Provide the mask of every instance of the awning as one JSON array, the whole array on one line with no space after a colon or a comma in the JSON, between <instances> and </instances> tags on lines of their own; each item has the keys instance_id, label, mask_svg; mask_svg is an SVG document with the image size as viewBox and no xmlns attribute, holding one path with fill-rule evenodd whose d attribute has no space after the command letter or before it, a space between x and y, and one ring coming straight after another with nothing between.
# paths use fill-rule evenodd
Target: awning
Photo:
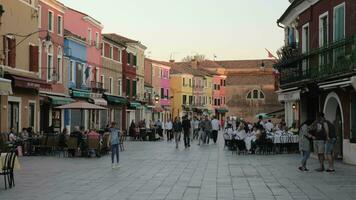
<instances>
[{"instance_id":1,"label":"awning","mask_svg":"<svg viewBox=\"0 0 356 200\"><path fill-rule=\"evenodd\" d=\"M92 98L89 100L92 104L93 103L96 105L103 106L107 106L107 101L105 99L101 98Z\"/></svg>"},{"instance_id":2,"label":"awning","mask_svg":"<svg viewBox=\"0 0 356 200\"><path fill-rule=\"evenodd\" d=\"M0 95L12 95L13 93L12 91L11 80L2 78L0 78Z\"/></svg>"},{"instance_id":3,"label":"awning","mask_svg":"<svg viewBox=\"0 0 356 200\"><path fill-rule=\"evenodd\" d=\"M217 112L221 114L227 113L228 111L228 109L226 108L217 108L216 111Z\"/></svg>"},{"instance_id":4,"label":"awning","mask_svg":"<svg viewBox=\"0 0 356 200\"><path fill-rule=\"evenodd\" d=\"M58 106L63 105L65 105L73 102L76 101L68 97L51 96L49 96L48 94L48 98L50 99L52 105Z\"/></svg>"},{"instance_id":5,"label":"awning","mask_svg":"<svg viewBox=\"0 0 356 200\"><path fill-rule=\"evenodd\" d=\"M40 88L47 89L51 89L51 84L50 84L43 80L26 77L19 76L15 75L10 75L10 76L12 79L15 87L26 88L30 89L34 89L39 90Z\"/></svg>"},{"instance_id":6,"label":"awning","mask_svg":"<svg viewBox=\"0 0 356 200\"><path fill-rule=\"evenodd\" d=\"M106 95L105 93L105 97L104 95L105 99L109 102L108 103L120 105L125 105L129 102L123 97L111 95Z\"/></svg>"},{"instance_id":7,"label":"awning","mask_svg":"<svg viewBox=\"0 0 356 200\"><path fill-rule=\"evenodd\" d=\"M85 90L76 90L72 89L70 92L70 93L72 97L83 98L89 98L91 97L90 92L91 91Z\"/></svg>"},{"instance_id":8,"label":"awning","mask_svg":"<svg viewBox=\"0 0 356 200\"><path fill-rule=\"evenodd\" d=\"M130 102L130 108L133 109L137 109L141 108L141 103L137 102Z\"/></svg>"},{"instance_id":9,"label":"awning","mask_svg":"<svg viewBox=\"0 0 356 200\"><path fill-rule=\"evenodd\" d=\"M296 90L283 91L279 91L278 94L278 101L283 102L292 101L296 101L300 100L300 96L301 90L299 89Z\"/></svg>"},{"instance_id":10,"label":"awning","mask_svg":"<svg viewBox=\"0 0 356 200\"><path fill-rule=\"evenodd\" d=\"M93 104L83 101L78 101L76 102L64 105L57 107L55 108L60 109L69 109L86 110L106 110L106 108Z\"/></svg>"}]
</instances>

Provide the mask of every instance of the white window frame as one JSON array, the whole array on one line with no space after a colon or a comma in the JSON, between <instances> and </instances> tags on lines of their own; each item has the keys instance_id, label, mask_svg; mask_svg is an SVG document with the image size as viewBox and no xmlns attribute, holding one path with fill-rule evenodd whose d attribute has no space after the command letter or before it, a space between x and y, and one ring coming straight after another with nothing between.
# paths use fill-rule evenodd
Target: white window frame
<instances>
[{"instance_id":1,"label":"white window frame","mask_svg":"<svg viewBox=\"0 0 356 200\"><path fill-rule=\"evenodd\" d=\"M29 110L30 104L33 104L34 106L34 123L33 130L38 130L36 129L37 127L37 119L36 115L37 117L37 111L36 113L37 109L37 105L35 100L29 100L28 103L28 107L27 105L28 117L27 115L28 119L27 118L28 122L28 126L30 122L29 121Z\"/></svg>"},{"instance_id":2,"label":"white window frame","mask_svg":"<svg viewBox=\"0 0 356 200\"><path fill-rule=\"evenodd\" d=\"M41 5L39 5L37 6L38 12L38 28L41 28L42 26L42 9Z\"/></svg>"},{"instance_id":3,"label":"white window frame","mask_svg":"<svg viewBox=\"0 0 356 200\"><path fill-rule=\"evenodd\" d=\"M99 48L100 44L99 46L100 42L99 34L97 31L95 34L95 44L96 48Z\"/></svg>"},{"instance_id":4,"label":"white window frame","mask_svg":"<svg viewBox=\"0 0 356 200\"><path fill-rule=\"evenodd\" d=\"M46 70L47 78L46 76L47 81L51 81L53 79L52 74L53 76L53 69L54 65L53 67L54 53L54 48L53 44L49 44L47 47L47 55L46 59L47 61ZM50 51L50 47L52 47L52 52ZM49 56L51 56L51 60L49 60ZM48 67L50 67L50 68L49 70ZM50 66L49 65L50 63ZM51 74L48 74L49 73Z\"/></svg>"},{"instance_id":5,"label":"white window frame","mask_svg":"<svg viewBox=\"0 0 356 200\"><path fill-rule=\"evenodd\" d=\"M302 26L302 53L306 53L308 49L309 52L310 46L310 28L309 23L306 23L306 24ZM306 44L305 37L305 28L308 28L308 44Z\"/></svg>"},{"instance_id":6,"label":"white window frame","mask_svg":"<svg viewBox=\"0 0 356 200\"><path fill-rule=\"evenodd\" d=\"M335 23L336 23L335 16L336 18L335 14L336 9L341 8L339 7L344 7L344 35L346 38L346 10L347 12L345 2L344 2L338 5L333 8L333 40L335 43L335 32L336 28Z\"/></svg>"},{"instance_id":7,"label":"white window frame","mask_svg":"<svg viewBox=\"0 0 356 200\"><path fill-rule=\"evenodd\" d=\"M122 96L122 79L118 79L118 96Z\"/></svg>"},{"instance_id":8,"label":"white window frame","mask_svg":"<svg viewBox=\"0 0 356 200\"><path fill-rule=\"evenodd\" d=\"M54 12L50 10L49 9L47 14L48 24L48 28L47 28L49 32L53 33L54 31ZM53 14L52 15L52 19L51 28L49 25L49 20L50 22L49 17L49 13Z\"/></svg>"},{"instance_id":9,"label":"white window frame","mask_svg":"<svg viewBox=\"0 0 356 200\"><path fill-rule=\"evenodd\" d=\"M57 15L57 27L58 31L57 29L57 35L62 36L63 36L63 16L61 15ZM61 19L59 23L59 17Z\"/></svg>"},{"instance_id":10,"label":"white window frame","mask_svg":"<svg viewBox=\"0 0 356 200\"><path fill-rule=\"evenodd\" d=\"M90 28L88 28L88 33L87 31L88 37L88 43L91 47L92 43L92 29Z\"/></svg>"},{"instance_id":11,"label":"white window frame","mask_svg":"<svg viewBox=\"0 0 356 200\"><path fill-rule=\"evenodd\" d=\"M113 79L113 77L109 77L109 93L112 94L113 94L114 90Z\"/></svg>"},{"instance_id":12,"label":"white window frame","mask_svg":"<svg viewBox=\"0 0 356 200\"><path fill-rule=\"evenodd\" d=\"M63 51L61 46L58 46L57 61L58 78L58 82L61 83L62 83L63 76L61 75L63 75L62 71L63 73L62 69L63 71ZM60 63L59 61L60 59Z\"/></svg>"},{"instance_id":13,"label":"white window frame","mask_svg":"<svg viewBox=\"0 0 356 200\"><path fill-rule=\"evenodd\" d=\"M323 26L322 22L322 19L326 17L327 21L327 36L326 40L327 38L327 43L329 43L329 16L328 11L324 13L319 16L319 47L323 47L323 46L328 44L323 44L324 38L323 39L322 24Z\"/></svg>"}]
</instances>

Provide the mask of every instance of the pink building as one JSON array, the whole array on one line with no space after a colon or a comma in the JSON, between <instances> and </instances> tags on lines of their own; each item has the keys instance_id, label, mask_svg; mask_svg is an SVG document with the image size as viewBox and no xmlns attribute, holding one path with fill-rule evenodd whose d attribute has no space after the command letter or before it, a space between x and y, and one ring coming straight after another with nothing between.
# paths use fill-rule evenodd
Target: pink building
<instances>
[{"instance_id":1,"label":"pink building","mask_svg":"<svg viewBox=\"0 0 356 200\"><path fill-rule=\"evenodd\" d=\"M218 117L220 120L220 118L225 116L225 112L226 114L228 111L226 107L226 76L224 75L214 75L213 78L213 107L215 111L215 113Z\"/></svg>"},{"instance_id":2,"label":"pink building","mask_svg":"<svg viewBox=\"0 0 356 200\"><path fill-rule=\"evenodd\" d=\"M63 124L62 111L54 108L60 105L70 102L70 98L66 98L67 94L67 91L63 80L65 72L63 67L64 37L64 20L65 6L56 0L40 0L38 6L38 14L39 22L38 26L39 32L38 61L39 65L39 77L51 84L51 90L45 90L41 88L40 95L40 131L48 132L50 126L53 126L54 131L60 131ZM61 101L57 100L61 99Z\"/></svg>"},{"instance_id":3,"label":"pink building","mask_svg":"<svg viewBox=\"0 0 356 200\"><path fill-rule=\"evenodd\" d=\"M86 38L87 46L87 65L90 69L90 79L87 83L89 88L91 85L89 82L98 82L102 83L101 79L102 71L102 65L101 52L102 54L101 45L101 37L103 26L102 24L93 18L86 14L78 11L71 8L68 8L65 13L65 18L67 19L64 23L64 28L69 31L75 35L79 36L82 38Z\"/></svg>"},{"instance_id":4,"label":"pink building","mask_svg":"<svg viewBox=\"0 0 356 200\"><path fill-rule=\"evenodd\" d=\"M158 61L147 59L146 60L146 65L150 65L151 63L152 69L152 84L154 93L153 96L154 99L159 99L159 101L155 102L154 117L152 117L156 120L159 119L164 122L171 117L170 110L171 103L170 96L171 92L170 91L170 64L166 62Z\"/></svg>"}]
</instances>

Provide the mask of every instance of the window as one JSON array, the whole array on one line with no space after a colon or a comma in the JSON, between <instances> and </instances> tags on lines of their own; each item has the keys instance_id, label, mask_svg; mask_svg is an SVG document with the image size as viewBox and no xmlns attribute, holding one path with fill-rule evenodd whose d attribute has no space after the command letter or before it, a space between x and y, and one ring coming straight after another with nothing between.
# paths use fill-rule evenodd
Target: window
<instances>
[{"instance_id":1,"label":"window","mask_svg":"<svg viewBox=\"0 0 356 200\"><path fill-rule=\"evenodd\" d=\"M214 106L217 106L218 104L217 100L218 99L214 98Z\"/></svg>"},{"instance_id":2,"label":"window","mask_svg":"<svg viewBox=\"0 0 356 200\"><path fill-rule=\"evenodd\" d=\"M120 62L121 64L122 58L122 52L119 48L118 53L118 62Z\"/></svg>"},{"instance_id":3,"label":"window","mask_svg":"<svg viewBox=\"0 0 356 200\"><path fill-rule=\"evenodd\" d=\"M223 86L226 86L226 80L223 80Z\"/></svg>"},{"instance_id":4,"label":"window","mask_svg":"<svg viewBox=\"0 0 356 200\"><path fill-rule=\"evenodd\" d=\"M185 95L182 96L183 105L186 105L187 103L187 96Z\"/></svg>"},{"instance_id":5,"label":"window","mask_svg":"<svg viewBox=\"0 0 356 200\"><path fill-rule=\"evenodd\" d=\"M264 93L260 90L255 89L250 91L249 91L246 97L249 100L261 100L265 99L265 97ZM224 102L225 104L225 99Z\"/></svg>"},{"instance_id":6,"label":"window","mask_svg":"<svg viewBox=\"0 0 356 200\"><path fill-rule=\"evenodd\" d=\"M334 41L337 41L345 38L345 3L342 3L334 8Z\"/></svg>"},{"instance_id":7,"label":"window","mask_svg":"<svg viewBox=\"0 0 356 200\"><path fill-rule=\"evenodd\" d=\"M76 86L77 88L81 88L82 85L84 80L83 75L83 64L79 63L76 62L76 77L75 82L76 80Z\"/></svg>"},{"instance_id":8,"label":"window","mask_svg":"<svg viewBox=\"0 0 356 200\"><path fill-rule=\"evenodd\" d=\"M192 81L193 80L189 79L189 87L192 87Z\"/></svg>"},{"instance_id":9,"label":"window","mask_svg":"<svg viewBox=\"0 0 356 200\"><path fill-rule=\"evenodd\" d=\"M322 46L327 45L328 41L328 12L327 12L323 14L319 17L319 47L324 47Z\"/></svg>"},{"instance_id":10,"label":"window","mask_svg":"<svg viewBox=\"0 0 356 200\"><path fill-rule=\"evenodd\" d=\"M53 76L52 78L53 72L53 45L50 44L47 49L47 79L48 81L52 80Z\"/></svg>"},{"instance_id":11,"label":"window","mask_svg":"<svg viewBox=\"0 0 356 200\"><path fill-rule=\"evenodd\" d=\"M38 59L39 75L40 80L42 77L42 44L41 39L37 39L39 40L38 43L39 47L38 45Z\"/></svg>"},{"instance_id":12,"label":"window","mask_svg":"<svg viewBox=\"0 0 356 200\"><path fill-rule=\"evenodd\" d=\"M42 19L41 21L42 17L42 12L41 7L42 6L38 5L38 28L41 28L42 24L41 25L42 21Z\"/></svg>"},{"instance_id":13,"label":"window","mask_svg":"<svg viewBox=\"0 0 356 200\"><path fill-rule=\"evenodd\" d=\"M164 88L161 88L161 94L160 92L161 96L160 94L162 100L163 98L164 100L165 95L164 94Z\"/></svg>"},{"instance_id":14,"label":"window","mask_svg":"<svg viewBox=\"0 0 356 200\"><path fill-rule=\"evenodd\" d=\"M212 97L209 97L209 104L212 104Z\"/></svg>"},{"instance_id":15,"label":"window","mask_svg":"<svg viewBox=\"0 0 356 200\"><path fill-rule=\"evenodd\" d=\"M113 94L113 79L111 76L109 79L109 93Z\"/></svg>"},{"instance_id":16,"label":"window","mask_svg":"<svg viewBox=\"0 0 356 200\"><path fill-rule=\"evenodd\" d=\"M57 80L60 82L62 82L62 71L63 67L62 60L62 48L60 47L58 47L57 62L57 76L58 74Z\"/></svg>"},{"instance_id":17,"label":"window","mask_svg":"<svg viewBox=\"0 0 356 200\"><path fill-rule=\"evenodd\" d=\"M58 16L57 19L57 33L58 35L62 35L63 33L63 22L62 18L63 20L62 16Z\"/></svg>"},{"instance_id":18,"label":"window","mask_svg":"<svg viewBox=\"0 0 356 200\"><path fill-rule=\"evenodd\" d=\"M127 53L127 64L130 65L131 65L131 54L129 53Z\"/></svg>"},{"instance_id":19,"label":"window","mask_svg":"<svg viewBox=\"0 0 356 200\"><path fill-rule=\"evenodd\" d=\"M218 106L222 105L221 104L221 99L217 99L218 101Z\"/></svg>"},{"instance_id":20,"label":"window","mask_svg":"<svg viewBox=\"0 0 356 200\"><path fill-rule=\"evenodd\" d=\"M137 81L135 80L134 79L132 83L134 85L132 86L133 92L132 90L133 95L131 95L137 97Z\"/></svg>"},{"instance_id":21,"label":"window","mask_svg":"<svg viewBox=\"0 0 356 200\"><path fill-rule=\"evenodd\" d=\"M307 24L303 26L302 31L302 53L310 52L309 51L309 24Z\"/></svg>"},{"instance_id":22,"label":"window","mask_svg":"<svg viewBox=\"0 0 356 200\"><path fill-rule=\"evenodd\" d=\"M100 41L99 34L97 31L96 33L95 36L96 34L95 40L95 44L96 48L97 48L101 47L99 45L100 43L99 39Z\"/></svg>"},{"instance_id":23,"label":"window","mask_svg":"<svg viewBox=\"0 0 356 200\"><path fill-rule=\"evenodd\" d=\"M30 101L28 108L28 119L29 127L35 127L35 112L36 114L35 107L35 103L31 102Z\"/></svg>"},{"instance_id":24,"label":"window","mask_svg":"<svg viewBox=\"0 0 356 200\"><path fill-rule=\"evenodd\" d=\"M53 13L54 12L50 11L48 13L48 31L53 32Z\"/></svg>"},{"instance_id":25,"label":"window","mask_svg":"<svg viewBox=\"0 0 356 200\"><path fill-rule=\"evenodd\" d=\"M88 28L88 36L87 41L88 39L88 44L91 45L92 43L92 29Z\"/></svg>"},{"instance_id":26,"label":"window","mask_svg":"<svg viewBox=\"0 0 356 200\"><path fill-rule=\"evenodd\" d=\"M109 58L113 59L113 47L114 46L110 45Z\"/></svg>"},{"instance_id":27,"label":"window","mask_svg":"<svg viewBox=\"0 0 356 200\"><path fill-rule=\"evenodd\" d=\"M193 96L189 96L189 104L192 105L193 101Z\"/></svg>"},{"instance_id":28,"label":"window","mask_svg":"<svg viewBox=\"0 0 356 200\"><path fill-rule=\"evenodd\" d=\"M217 85L217 90L220 90L220 85Z\"/></svg>"},{"instance_id":29,"label":"window","mask_svg":"<svg viewBox=\"0 0 356 200\"><path fill-rule=\"evenodd\" d=\"M131 88L131 84L130 86L131 82L130 79L127 79L126 82L126 96L130 96L131 94L131 90L130 92Z\"/></svg>"},{"instance_id":30,"label":"window","mask_svg":"<svg viewBox=\"0 0 356 200\"><path fill-rule=\"evenodd\" d=\"M166 99L167 99L171 98L169 96L169 89L166 89Z\"/></svg>"},{"instance_id":31,"label":"window","mask_svg":"<svg viewBox=\"0 0 356 200\"><path fill-rule=\"evenodd\" d=\"M163 78L164 77L163 73L163 69L161 68L159 68L160 74L160 76L158 77Z\"/></svg>"},{"instance_id":32,"label":"window","mask_svg":"<svg viewBox=\"0 0 356 200\"><path fill-rule=\"evenodd\" d=\"M74 81L74 61L71 60L69 66L69 81L72 82Z\"/></svg>"},{"instance_id":33,"label":"window","mask_svg":"<svg viewBox=\"0 0 356 200\"><path fill-rule=\"evenodd\" d=\"M223 86L223 80L221 78L220 83L220 85Z\"/></svg>"},{"instance_id":34,"label":"window","mask_svg":"<svg viewBox=\"0 0 356 200\"><path fill-rule=\"evenodd\" d=\"M135 54L133 57L133 65L136 66L137 66L137 56Z\"/></svg>"},{"instance_id":35,"label":"window","mask_svg":"<svg viewBox=\"0 0 356 200\"><path fill-rule=\"evenodd\" d=\"M118 79L118 95L121 96L122 96L122 80L120 79Z\"/></svg>"},{"instance_id":36,"label":"window","mask_svg":"<svg viewBox=\"0 0 356 200\"><path fill-rule=\"evenodd\" d=\"M183 86L185 86L186 85L185 80L185 78L183 78Z\"/></svg>"},{"instance_id":37,"label":"window","mask_svg":"<svg viewBox=\"0 0 356 200\"><path fill-rule=\"evenodd\" d=\"M106 76L102 75L100 77L100 83L102 84L102 88L105 89L105 77Z\"/></svg>"},{"instance_id":38,"label":"window","mask_svg":"<svg viewBox=\"0 0 356 200\"><path fill-rule=\"evenodd\" d=\"M30 59L29 60L29 71L38 72L39 67L38 60L39 52L39 48L38 46L30 45L29 46L29 52L30 50L29 55Z\"/></svg>"}]
</instances>

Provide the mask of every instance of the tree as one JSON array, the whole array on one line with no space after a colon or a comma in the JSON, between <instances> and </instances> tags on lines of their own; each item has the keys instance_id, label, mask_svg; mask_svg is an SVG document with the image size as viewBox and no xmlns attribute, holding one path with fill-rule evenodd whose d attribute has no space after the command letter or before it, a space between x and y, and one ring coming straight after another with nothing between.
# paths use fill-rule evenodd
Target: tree
<instances>
[{"instance_id":1,"label":"tree","mask_svg":"<svg viewBox=\"0 0 356 200\"><path fill-rule=\"evenodd\" d=\"M189 62L193 60L202 61L206 60L205 59L205 55L199 54L195 54L197 55L191 56L189 55L183 58L182 61L183 62Z\"/></svg>"}]
</instances>

